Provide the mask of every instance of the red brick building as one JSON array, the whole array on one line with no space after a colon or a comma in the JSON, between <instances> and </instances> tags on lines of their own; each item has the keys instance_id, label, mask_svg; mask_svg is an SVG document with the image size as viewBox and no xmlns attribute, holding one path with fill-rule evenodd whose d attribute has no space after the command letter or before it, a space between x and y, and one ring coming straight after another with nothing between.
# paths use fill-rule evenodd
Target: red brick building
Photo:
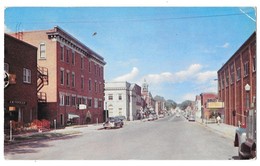
<instances>
[{"instance_id":1,"label":"red brick building","mask_svg":"<svg viewBox=\"0 0 260 166\"><path fill-rule=\"evenodd\" d=\"M254 32L245 42L231 57L221 68L218 72L218 93L219 97L225 104L225 123L237 126L240 121L241 124L245 124L246 116L248 109L256 109L256 32ZM245 91L245 87L247 84L251 87L249 91Z\"/></svg>"},{"instance_id":2,"label":"red brick building","mask_svg":"<svg viewBox=\"0 0 260 166\"><path fill-rule=\"evenodd\" d=\"M215 111L217 110L215 110L210 108L208 104L209 103L214 102L218 100L218 95L215 93L202 93L200 94L201 106L201 117L204 119L211 119L214 112Z\"/></svg>"},{"instance_id":3,"label":"red brick building","mask_svg":"<svg viewBox=\"0 0 260 166\"><path fill-rule=\"evenodd\" d=\"M48 77L45 81L46 83L39 92L38 94L41 98L39 106L39 118L49 119L53 123L55 119L58 126L64 126L68 123L81 124L103 122L104 85L104 67L105 63L104 58L93 51L74 37L59 27L54 27L53 29L47 30L32 31L13 34L16 37L33 45L38 48L37 59L39 66L45 67Z\"/></svg>"},{"instance_id":4,"label":"red brick building","mask_svg":"<svg viewBox=\"0 0 260 166\"><path fill-rule=\"evenodd\" d=\"M31 122L37 118L37 48L29 44L19 40L9 35L5 34L4 37L4 67L7 78L6 76L5 80L6 86L4 90L4 127L6 130L9 126L9 121L12 120L19 123L20 125L24 125ZM10 80L10 74L16 77L15 81Z\"/></svg>"}]
</instances>

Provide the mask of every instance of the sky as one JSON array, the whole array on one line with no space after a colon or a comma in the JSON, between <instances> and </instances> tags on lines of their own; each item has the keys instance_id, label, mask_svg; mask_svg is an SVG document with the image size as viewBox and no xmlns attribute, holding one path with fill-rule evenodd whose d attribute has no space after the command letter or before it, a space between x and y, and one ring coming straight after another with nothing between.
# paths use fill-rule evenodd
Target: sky
<instances>
[{"instance_id":1,"label":"sky","mask_svg":"<svg viewBox=\"0 0 260 166\"><path fill-rule=\"evenodd\" d=\"M55 25L60 27L83 43L91 49L103 57L106 62L104 76L106 82L119 81L126 81L132 83L136 83L141 86L145 79L149 85L149 90L153 96L158 95L176 102L180 103L185 100L195 100L195 96L205 92L213 92L217 93L217 72L221 67L239 48L250 36L256 29L256 13L255 8L247 6L229 7L151 7L106 7L7 7L4 11L4 30L6 33L19 31L41 30L52 29Z\"/></svg>"}]
</instances>

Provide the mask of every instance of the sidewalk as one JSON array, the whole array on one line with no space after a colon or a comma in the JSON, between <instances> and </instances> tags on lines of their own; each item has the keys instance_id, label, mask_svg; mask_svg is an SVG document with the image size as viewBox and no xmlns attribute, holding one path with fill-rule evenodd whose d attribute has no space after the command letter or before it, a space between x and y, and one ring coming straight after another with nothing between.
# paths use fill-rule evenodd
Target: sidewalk
<instances>
[{"instance_id":1,"label":"sidewalk","mask_svg":"<svg viewBox=\"0 0 260 166\"><path fill-rule=\"evenodd\" d=\"M209 129L214 131L215 132L231 139L234 140L235 136L235 131L238 127L230 125L228 125L224 123L220 123L219 125L216 123L212 123L206 124L205 122L203 123L201 119L195 121L198 123L199 123Z\"/></svg>"}]
</instances>

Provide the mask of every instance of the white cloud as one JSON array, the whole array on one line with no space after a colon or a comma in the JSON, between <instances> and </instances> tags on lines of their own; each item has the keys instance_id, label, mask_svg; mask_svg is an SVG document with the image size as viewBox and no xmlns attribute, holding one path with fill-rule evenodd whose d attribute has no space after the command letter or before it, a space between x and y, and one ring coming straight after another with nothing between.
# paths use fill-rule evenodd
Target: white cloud
<instances>
[{"instance_id":1,"label":"white cloud","mask_svg":"<svg viewBox=\"0 0 260 166\"><path fill-rule=\"evenodd\" d=\"M116 62L119 63L117 64L124 67L131 66L135 66L138 62L139 64L139 59L135 58L131 59L130 59L126 61L120 61Z\"/></svg>"},{"instance_id":2,"label":"white cloud","mask_svg":"<svg viewBox=\"0 0 260 166\"><path fill-rule=\"evenodd\" d=\"M201 72L196 75L197 79L198 84L199 83L203 83L207 82L211 80L213 80L217 78L217 72L215 71L207 71L205 72Z\"/></svg>"},{"instance_id":3,"label":"white cloud","mask_svg":"<svg viewBox=\"0 0 260 166\"><path fill-rule=\"evenodd\" d=\"M172 82L174 78L174 75L172 73L168 72L162 72L164 73L156 74L148 74L148 75L144 77L148 82L157 84L163 82Z\"/></svg>"},{"instance_id":4,"label":"white cloud","mask_svg":"<svg viewBox=\"0 0 260 166\"><path fill-rule=\"evenodd\" d=\"M228 48L230 44L227 42L222 45L220 46L216 46L219 47L224 48Z\"/></svg>"},{"instance_id":5,"label":"white cloud","mask_svg":"<svg viewBox=\"0 0 260 166\"><path fill-rule=\"evenodd\" d=\"M197 94L193 93L188 93L182 96L182 101L189 100L194 101Z\"/></svg>"},{"instance_id":6,"label":"white cloud","mask_svg":"<svg viewBox=\"0 0 260 166\"><path fill-rule=\"evenodd\" d=\"M224 48L228 48L229 47L229 43L225 43L225 44L221 46Z\"/></svg>"},{"instance_id":7,"label":"white cloud","mask_svg":"<svg viewBox=\"0 0 260 166\"><path fill-rule=\"evenodd\" d=\"M5 24L4 26L4 32L7 33L11 33L12 32L11 29L9 29Z\"/></svg>"},{"instance_id":8,"label":"white cloud","mask_svg":"<svg viewBox=\"0 0 260 166\"><path fill-rule=\"evenodd\" d=\"M191 79L200 69L201 71L202 66L199 64L193 64L186 70L184 70L176 73L175 76L176 77L175 80L179 82L182 82L188 79Z\"/></svg>"},{"instance_id":9,"label":"white cloud","mask_svg":"<svg viewBox=\"0 0 260 166\"><path fill-rule=\"evenodd\" d=\"M130 82L134 80L134 78L138 75L139 71L138 68L134 67L133 68L131 72L121 76L120 76L112 80L115 81L126 81Z\"/></svg>"}]
</instances>

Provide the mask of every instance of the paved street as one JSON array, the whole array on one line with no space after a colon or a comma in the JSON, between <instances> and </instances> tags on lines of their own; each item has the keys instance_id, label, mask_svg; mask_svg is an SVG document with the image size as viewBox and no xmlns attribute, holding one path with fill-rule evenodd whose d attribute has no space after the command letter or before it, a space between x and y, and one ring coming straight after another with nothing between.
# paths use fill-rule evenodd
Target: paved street
<instances>
[{"instance_id":1,"label":"paved street","mask_svg":"<svg viewBox=\"0 0 260 166\"><path fill-rule=\"evenodd\" d=\"M121 129L106 130L102 129L78 128L72 130L78 130L82 133L61 139L53 140L45 140L22 144L12 145L5 147L5 158L11 160L21 159L24 160L71 160L69 159L78 160L127 160L131 159L136 160L209 160L213 159L218 160L230 160L237 159L237 148L233 147L233 140L230 138L215 132L201 124L196 122L189 122L183 117L170 116L165 118L153 121L140 122L142 121L129 122Z\"/></svg>"}]
</instances>

